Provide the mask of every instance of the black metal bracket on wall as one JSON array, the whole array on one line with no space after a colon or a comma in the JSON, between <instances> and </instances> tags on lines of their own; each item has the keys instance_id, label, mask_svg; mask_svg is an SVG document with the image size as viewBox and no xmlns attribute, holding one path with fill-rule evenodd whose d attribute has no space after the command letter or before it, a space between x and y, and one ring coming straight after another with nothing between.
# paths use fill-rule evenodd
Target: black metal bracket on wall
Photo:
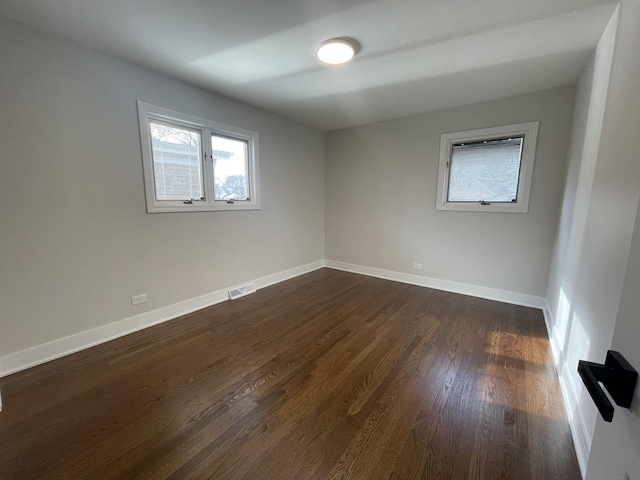
<instances>
[{"instance_id":1,"label":"black metal bracket on wall","mask_svg":"<svg viewBox=\"0 0 640 480\"><path fill-rule=\"evenodd\" d=\"M630 408L633 399L638 373L620 353L609 350L604 365L581 360L578 365L578 372L604 420L608 422L612 421L614 410L613 405L598 382L602 383L618 406L626 408Z\"/></svg>"}]
</instances>

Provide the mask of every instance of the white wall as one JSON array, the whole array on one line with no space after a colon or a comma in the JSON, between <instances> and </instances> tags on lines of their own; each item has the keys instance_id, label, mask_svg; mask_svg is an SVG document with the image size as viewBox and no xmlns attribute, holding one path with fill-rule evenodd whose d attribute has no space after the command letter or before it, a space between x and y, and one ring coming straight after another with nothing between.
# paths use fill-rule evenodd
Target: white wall
<instances>
[{"instance_id":1,"label":"white wall","mask_svg":"<svg viewBox=\"0 0 640 480\"><path fill-rule=\"evenodd\" d=\"M502 100L330 132L326 135L326 257L330 260L461 283L542 297L545 293L558 214L565 174L574 95L574 88L563 88ZM529 210L527 214L435 211L440 135L444 133L525 122L540 120L540 126ZM412 270L412 262L423 263L423 270Z\"/></svg>"},{"instance_id":2,"label":"white wall","mask_svg":"<svg viewBox=\"0 0 640 480\"><path fill-rule=\"evenodd\" d=\"M640 237L640 138L638 127L640 123L640 56L637 49L640 44L640 0L622 0L620 8L620 23L611 73L610 87L601 142L602 158L608 159L607 164L610 173L606 183L600 190L609 199L603 207L608 209L609 225L625 221L625 227L611 232L614 238L624 235L622 241L618 238L609 246L618 252L626 243L635 225L628 256L625 260L626 271L616 270L624 279L622 286L611 348L622 353L636 370L640 371ZM616 407L613 423L609 424L598 418L596 424L586 478L590 480L610 479L624 480L627 472L631 480L640 480L640 384L637 384L631 411ZM605 352L595 352L592 358L601 361Z\"/></svg>"},{"instance_id":3,"label":"white wall","mask_svg":"<svg viewBox=\"0 0 640 480\"><path fill-rule=\"evenodd\" d=\"M577 361L589 356L591 350L603 352L610 343L612 337L619 290L614 286L593 292L593 303L588 297L589 282L597 290L601 276L598 253L599 248L609 251L608 238L600 238L600 245L592 245L590 254L585 249L587 231L594 228L593 222L587 227L598 162L600 141L604 118L617 24L615 16L608 26L578 85L567 176L547 293L548 305L546 311L552 345L557 358L557 367L564 390L580 465L584 472L597 412L576 371ZM608 311L602 318L609 318L609 323L597 318L593 310L600 306ZM607 306L594 304L604 299Z\"/></svg>"},{"instance_id":4,"label":"white wall","mask_svg":"<svg viewBox=\"0 0 640 480\"><path fill-rule=\"evenodd\" d=\"M0 19L0 146L0 356L57 339L250 280L324 259L324 133L269 113L198 89L167 77L94 52L52 36ZM257 131L260 137L262 209L257 211L146 214L136 99L201 117ZM147 292L149 303L131 308L130 296Z\"/></svg>"},{"instance_id":5,"label":"white wall","mask_svg":"<svg viewBox=\"0 0 640 480\"><path fill-rule=\"evenodd\" d=\"M631 480L640 480L640 381L636 386L635 397L630 410L616 407L612 424L605 423L601 418L597 420L587 472L587 478L594 480L608 479L617 480L626 480L624 474L629 472ZM620 351L636 370L640 371L640 307L640 235L640 208L637 214L634 233L612 345L613 350Z\"/></svg>"},{"instance_id":6,"label":"white wall","mask_svg":"<svg viewBox=\"0 0 640 480\"><path fill-rule=\"evenodd\" d=\"M614 474L614 461L598 466L588 459L593 434L598 414L576 371L578 360L585 359L602 363L613 339L623 289L634 283L632 296L637 296L638 288L637 280L625 280L632 237L640 195L640 143L636 125L640 124L640 71L637 50L640 40L640 2L636 0L623 1L620 18L615 14L601 39L589 67L583 75L578 88L569 170L547 294L548 304L546 314L564 393L581 468L588 478L623 480ZM633 355L640 340L635 313L636 327L625 329L631 343L621 352L625 355ZM610 456L614 443L602 443L591 452L600 458Z\"/></svg>"},{"instance_id":7,"label":"white wall","mask_svg":"<svg viewBox=\"0 0 640 480\"><path fill-rule=\"evenodd\" d=\"M246 281L324 258L325 192L324 137L323 133L16 24L0 19L0 146L0 357ZM623 0L620 26L611 22L577 88L573 130L570 136L573 89L566 88L327 133L326 238L328 259L533 295L547 295L549 306L546 312L581 465L585 470L592 432L596 429L586 477L617 480L624 471L637 472L640 449L638 400L630 413L618 408L612 425L601 422L575 371L578 358L601 361L611 342L639 369L640 198L640 85L640 30L640 0ZM263 207L261 211L146 215L135 100L143 101L260 132ZM440 133L529 121L541 120L529 214L481 214L434 211ZM130 295L148 293L150 303L131 308ZM571 138L564 197L565 155ZM425 265L422 271L411 270L413 260ZM559 205L561 212L551 261Z\"/></svg>"}]
</instances>

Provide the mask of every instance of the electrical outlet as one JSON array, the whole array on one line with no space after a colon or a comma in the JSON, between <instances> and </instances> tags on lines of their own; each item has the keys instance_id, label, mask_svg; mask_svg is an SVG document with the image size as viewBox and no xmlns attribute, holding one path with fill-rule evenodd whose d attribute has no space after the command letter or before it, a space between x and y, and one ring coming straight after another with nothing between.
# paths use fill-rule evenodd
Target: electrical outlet
<instances>
[{"instance_id":1,"label":"electrical outlet","mask_svg":"<svg viewBox=\"0 0 640 480\"><path fill-rule=\"evenodd\" d=\"M422 264L417 262L413 262L413 269L421 270L422 268Z\"/></svg>"},{"instance_id":2,"label":"electrical outlet","mask_svg":"<svg viewBox=\"0 0 640 480\"><path fill-rule=\"evenodd\" d=\"M147 298L147 294L140 294L142 295L138 295L131 297L131 305L133 306L145 303L148 301Z\"/></svg>"}]
</instances>

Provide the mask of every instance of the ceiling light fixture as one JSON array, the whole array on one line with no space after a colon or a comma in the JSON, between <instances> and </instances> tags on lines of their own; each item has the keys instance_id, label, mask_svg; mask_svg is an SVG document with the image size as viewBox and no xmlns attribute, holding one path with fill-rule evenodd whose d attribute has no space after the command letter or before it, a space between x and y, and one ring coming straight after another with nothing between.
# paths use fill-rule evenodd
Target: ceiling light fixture
<instances>
[{"instance_id":1,"label":"ceiling light fixture","mask_svg":"<svg viewBox=\"0 0 640 480\"><path fill-rule=\"evenodd\" d=\"M329 64L340 64L345 63L352 59L357 52L359 46L355 40L343 38L332 38L321 43L316 53L317 57L323 62Z\"/></svg>"}]
</instances>

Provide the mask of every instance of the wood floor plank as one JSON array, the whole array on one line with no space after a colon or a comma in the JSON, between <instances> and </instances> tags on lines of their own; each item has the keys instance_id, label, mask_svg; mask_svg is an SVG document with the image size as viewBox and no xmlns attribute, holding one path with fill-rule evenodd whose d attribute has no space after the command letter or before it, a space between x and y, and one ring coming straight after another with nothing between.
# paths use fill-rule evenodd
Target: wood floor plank
<instances>
[{"instance_id":1,"label":"wood floor plank","mask_svg":"<svg viewBox=\"0 0 640 480\"><path fill-rule=\"evenodd\" d=\"M301 479L580 479L541 311L328 269L322 269L261 290L252 295L211 307L78 353L1 379L4 403L0 418L0 479L178 479L212 478L228 480Z\"/></svg>"}]
</instances>

